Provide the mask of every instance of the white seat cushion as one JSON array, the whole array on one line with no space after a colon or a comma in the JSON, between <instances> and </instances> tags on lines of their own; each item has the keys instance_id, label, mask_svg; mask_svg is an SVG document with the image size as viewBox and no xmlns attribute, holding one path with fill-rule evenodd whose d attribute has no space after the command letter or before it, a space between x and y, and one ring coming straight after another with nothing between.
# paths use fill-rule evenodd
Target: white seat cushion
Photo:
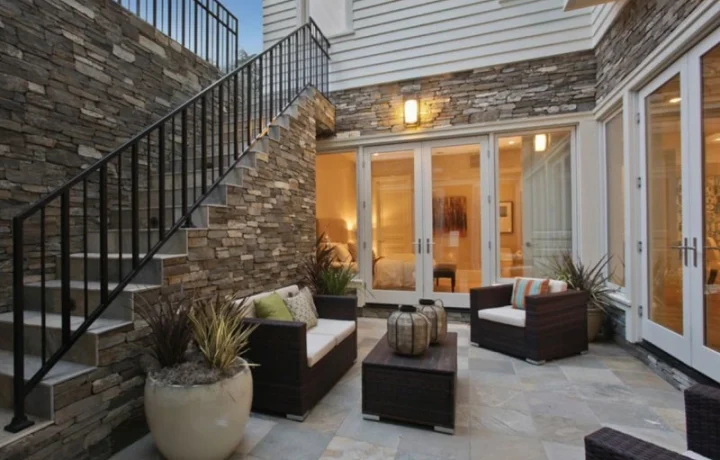
<instances>
[{"instance_id":1,"label":"white seat cushion","mask_svg":"<svg viewBox=\"0 0 720 460\"><path fill-rule=\"evenodd\" d=\"M308 335L313 334L319 334L332 336L335 340L336 345L341 343L346 338L352 334L356 326L354 321L338 320L319 318L316 326L308 331Z\"/></svg>"},{"instance_id":2,"label":"white seat cushion","mask_svg":"<svg viewBox=\"0 0 720 460\"><path fill-rule=\"evenodd\" d=\"M333 349L336 345L334 336L323 334L308 334L306 336L308 366L312 367Z\"/></svg>"},{"instance_id":3,"label":"white seat cushion","mask_svg":"<svg viewBox=\"0 0 720 460\"><path fill-rule=\"evenodd\" d=\"M510 305L504 307L484 309L478 311L478 317L481 319L495 322L517 327L525 327L526 319L526 314L525 310L515 309Z\"/></svg>"},{"instance_id":4,"label":"white seat cushion","mask_svg":"<svg viewBox=\"0 0 720 460\"><path fill-rule=\"evenodd\" d=\"M694 460L710 460L710 459L692 451L688 451L683 454L684 456Z\"/></svg>"}]
</instances>

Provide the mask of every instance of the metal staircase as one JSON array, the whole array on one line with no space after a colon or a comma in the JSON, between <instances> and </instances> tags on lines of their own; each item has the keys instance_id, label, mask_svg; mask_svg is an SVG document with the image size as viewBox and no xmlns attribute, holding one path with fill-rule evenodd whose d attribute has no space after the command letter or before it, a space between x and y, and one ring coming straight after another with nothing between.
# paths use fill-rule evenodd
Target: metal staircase
<instances>
[{"instance_id":1,"label":"metal staircase","mask_svg":"<svg viewBox=\"0 0 720 460\"><path fill-rule=\"evenodd\" d=\"M329 43L312 20L259 55L253 57L13 219L13 312L0 315L0 362L12 360L12 369L0 366L0 388L12 386L12 398L0 397L0 407L12 407L14 417L4 429L15 434L34 424L28 413L45 421L53 416L53 386L101 365L98 350L108 333L133 324L133 300L138 294L151 295L161 289L166 269L189 252L187 234L194 228L209 228L212 208L225 206L228 189L242 185L244 170L255 167L256 155L267 155L269 138L277 135L276 129L288 123L288 113L307 91L328 92Z\"/></svg>"}]
</instances>

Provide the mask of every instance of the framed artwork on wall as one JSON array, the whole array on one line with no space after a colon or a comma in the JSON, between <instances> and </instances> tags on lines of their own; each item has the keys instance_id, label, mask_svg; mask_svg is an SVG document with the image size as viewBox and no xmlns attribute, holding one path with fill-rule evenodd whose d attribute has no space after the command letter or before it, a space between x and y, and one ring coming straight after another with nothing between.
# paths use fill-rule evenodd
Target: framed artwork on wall
<instances>
[{"instance_id":1,"label":"framed artwork on wall","mask_svg":"<svg viewBox=\"0 0 720 460\"><path fill-rule=\"evenodd\" d=\"M451 232L458 232L459 237L465 237L467 233L467 199L463 196L453 196L451 197L433 197L433 230L435 234L442 233L447 234Z\"/></svg>"},{"instance_id":2,"label":"framed artwork on wall","mask_svg":"<svg viewBox=\"0 0 720 460\"><path fill-rule=\"evenodd\" d=\"M513 233L513 202L511 201L499 202L499 225L500 233L505 234Z\"/></svg>"}]
</instances>

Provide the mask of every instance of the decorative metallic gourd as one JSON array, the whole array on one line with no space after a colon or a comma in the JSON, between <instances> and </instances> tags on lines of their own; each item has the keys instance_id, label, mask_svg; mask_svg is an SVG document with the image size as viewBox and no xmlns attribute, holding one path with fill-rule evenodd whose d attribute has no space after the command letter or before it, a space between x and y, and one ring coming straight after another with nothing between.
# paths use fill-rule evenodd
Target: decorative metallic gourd
<instances>
[{"instance_id":1,"label":"decorative metallic gourd","mask_svg":"<svg viewBox=\"0 0 720 460\"><path fill-rule=\"evenodd\" d=\"M447 337L447 314L444 308L444 304L440 299L436 300L428 299L420 299L419 302L418 311L428 317L431 323L430 334L430 344L439 344Z\"/></svg>"},{"instance_id":2,"label":"decorative metallic gourd","mask_svg":"<svg viewBox=\"0 0 720 460\"><path fill-rule=\"evenodd\" d=\"M418 312L414 306L408 305L401 305L398 311L393 312L389 317L387 323L387 335L388 345L398 354L415 356L424 354L428 347L430 342L430 320L423 314Z\"/></svg>"}]
</instances>

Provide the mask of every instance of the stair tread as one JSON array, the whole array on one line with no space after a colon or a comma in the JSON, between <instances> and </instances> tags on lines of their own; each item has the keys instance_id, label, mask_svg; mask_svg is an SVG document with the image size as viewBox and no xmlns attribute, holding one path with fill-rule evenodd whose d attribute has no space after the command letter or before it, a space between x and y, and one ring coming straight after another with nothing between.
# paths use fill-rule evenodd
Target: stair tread
<instances>
[{"instance_id":1,"label":"stair tread","mask_svg":"<svg viewBox=\"0 0 720 460\"><path fill-rule=\"evenodd\" d=\"M42 383L51 386L74 378L94 370L96 367L61 360L56 363L48 372L42 380ZM13 351L0 350L0 375L14 376L13 365ZM25 364L25 379L29 379L42 367L42 362L39 356L26 354L24 358Z\"/></svg>"},{"instance_id":2,"label":"stair tread","mask_svg":"<svg viewBox=\"0 0 720 460\"><path fill-rule=\"evenodd\" d=\"M187 253L179 253L175 254L169 253L157 253L153 255L153 259L171 260L171 259L187 257ZM83 259L86 255L83 253L74 253L70 255L70 259ZM88 259L100 259L100 253L89 252L87 255ZM120 258L120 253L108 253L107 257L110 260L116 260ZM122 257L123 260L128 259L132 259L132 254L128 252L123 252ZM147 255L144 253L139 253L138 256L141 259Z\"/></svg>"},{"instance_id":3,"label":"stair tread","mask_svg":"<svg viewBox=\"0 0 720 460\"><path fill-rule=\"evenodd\" d=\"M98 318L92 324L86 332L92 334L100 334L108 332L118 328L132 324L130 321L115 319ZM40 326L42 321L42 314L38 311L26 310L24 313L24 325ZM62 324L62 318L61 314L53 313L45 313L46 328L60 329ZM81 326L84 321L84 316L79 316L71 315L70 320L71 331L74 331ZM13 312L9 312L0 314L0 323L13 323Z\"/></svg>"},{"instance_id":4,"label":"stair tread","mask_svg":"<svg viewBox=\"0 0 720 460\"><path fill-rule=\"evenodd\" d=\"M36 432L53 424L51 420L44 419L29 415L28 418L35 422L32 426L18 433L10 433L1 428L8 425L11 421L13 417L13 411L10 409L0 407L0 449L24 437Z\"/></svg>"},{"instance_id":5,"label":"stair tread","mask_svg":"<svg viewBox=\"0 0 720 460\"><path fill-rule=\"evenodd\" d=\"M122 290L128 292L141 292L154 289L161 287L160 285L150 284L146 284L130 283ZM87 281L88 291L100 291L101 287L101 283L98 281ZM71 289L84 289L85 285L85 281L81 280L71 280L70 285ZM45 283L46 288L60 288L62 283L61 280L47 280ZM119 283L113 282L107 282L108 291L111 291L117 287ZM41 287L41 282L34 282L30 283L26 283L25 286L36 287Z\"/></svg>"}]
</instances>

